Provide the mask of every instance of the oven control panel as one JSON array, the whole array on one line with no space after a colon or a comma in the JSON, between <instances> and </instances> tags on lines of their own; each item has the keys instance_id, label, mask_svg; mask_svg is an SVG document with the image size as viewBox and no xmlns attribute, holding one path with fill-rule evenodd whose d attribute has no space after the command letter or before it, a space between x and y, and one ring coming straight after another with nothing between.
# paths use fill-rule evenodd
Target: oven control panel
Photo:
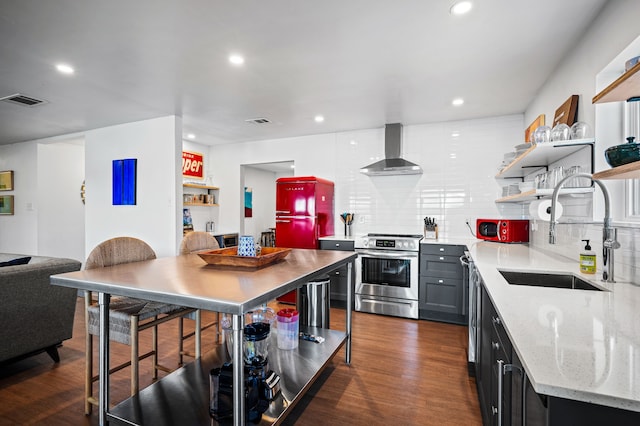
<instances>
[{"instance_id":1,"label":"oven control panel","mask_svg":"<svg viewBox=\"0 0 640 426\"><path fill-rule=\"evenodd\" d=\"M355 246L356 249L382 250L405 251L419 251L419 245L420 237L396 237L394 238L382 236L364 236L356 239Z\"/></svg>"}]
</instances>

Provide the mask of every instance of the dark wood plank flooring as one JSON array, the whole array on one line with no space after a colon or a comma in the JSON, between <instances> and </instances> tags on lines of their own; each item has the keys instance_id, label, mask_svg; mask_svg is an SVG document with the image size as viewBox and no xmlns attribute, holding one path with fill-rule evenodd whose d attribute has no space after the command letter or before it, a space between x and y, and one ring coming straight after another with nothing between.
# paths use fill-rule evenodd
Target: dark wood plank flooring
<instances>
[{"instance_id":1,"label":"dark wood plank flooring","mask_svg":"<svg viewBox=\"0 0 640 426\"><path fill-rule=\"evenodd\" d=\"M344 349L338 354L285 421L285 425L379 425L383 424L414 425L480 425L481 421L474 380L467 376L466 353L466 327L433 322L402 319L355 312L353 322L353 349L351 367L344 364ZM91 416L84 416L84 316L82 299L78 298L73 336L59 350L61 362L57 365L44 353L0 368L0 425L98 425L97 408ZM168 366L177 366L177 322L161 325L160 342L162 362ZM129 372L126 368L111 377L112 403L129 397ZM129 347L113 343L111 356L113 364L129 358ZM142 388L152 383L149 360L143 360L140 369ZM332 328L344 327L344 310L332 309ZM214 348L214 338L208 333L203 344L204 350ZM145 332L141 339L141 349L150 347L150 333Z\"/></svg>"}]
</instances>

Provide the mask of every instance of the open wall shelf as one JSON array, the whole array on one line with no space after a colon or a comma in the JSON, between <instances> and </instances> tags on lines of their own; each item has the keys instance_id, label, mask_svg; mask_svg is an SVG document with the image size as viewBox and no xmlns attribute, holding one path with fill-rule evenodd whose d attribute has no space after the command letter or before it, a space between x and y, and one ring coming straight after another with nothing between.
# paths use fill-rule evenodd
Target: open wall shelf
<instances>
[{"instance_id":1,"label":"open wall shelf","mask_svg":"<svg viewBox=\"0 0 640 426\"><path fill-rule=\"evenodd\" d=\"M199 184L185 183L184 182L183 187L195 188L199 189L212 190L217 190L220 188L219 187L203 185Z\"/></svg>"},{"instance_id":2,"label":"open wall shelf","mask_svg":"<svg viewBox=\"0 0 640 426\"><path fill-rule=\"evenodd\" d=\"M515 194L500 198L495 201L497 203L512 203L527 202L542 198L547 198L551 197L553 193L553 189L536 189L528 191L519 194ZM565 188L561 189L559 195L585 194L594 192L594 187L580 187L578 188Z\"/></svg>"},{"instance_id":3,"label":"open wall shelf","mask_svg":"<svg viewBox=\"0 0 640 426\"><path fill-rule=\"evenodd\" d=\"M605 88L595 96L592 101L593 104L621 101L627 101L633 98L638 98L640 95L640 63L638 63ZM602 180L623 179L640 179L640 162L634 162L598 172L593 175L594 179Z\"/></svg>"},{"instance_id":4,"label":"open wall shelf","mask_svg":"<svg viewBox=\"0 0 640 426\"><path fill-rule=\"evenodd\" d=\"M594 104L621 101L626 101L632 98L640 96L640 62L622 75L608 86L593 97L592 102Z\"/></svg>"},{"instance_id":5,"label":"open wall shelf","mask_svg":"<svg viewBox=\"0 0 640 426\"><path fill-rule=\"evenodd\" d=\"M599 180L626 179L640 179L640 161L631 163L620 166L610 169L598 172L593 175L593 178Z\"/></svg>"},{"instance_id":6,"label":"open wall shelf","mask_svg":"<svg viewBox=\"0 0 640 426\"><path fill-rule=\"evenodd\" d=\"M588 146L594 147L595 139L589 138L587 139L572 140L560 142L551 142L532 145L532 146L517 157L500 171L494 178L506 178L523 177L532 173L537 169L542 169L555 162Z\"/></svg>"}]
</instances>

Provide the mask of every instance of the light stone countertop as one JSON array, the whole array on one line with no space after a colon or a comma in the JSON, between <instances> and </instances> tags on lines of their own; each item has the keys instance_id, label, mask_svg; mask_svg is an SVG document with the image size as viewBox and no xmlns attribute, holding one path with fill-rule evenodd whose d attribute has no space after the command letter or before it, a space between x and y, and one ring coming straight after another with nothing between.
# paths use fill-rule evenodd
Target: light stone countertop
<instances>
[{"instance_id":1,"label":"light stone countertop","mask_svg":"<svg viewBox=\"0 0 640 426\"><path fill-rule=\"evenodd\" d=\"M472 236L465 237L447 236L440 236L436 239L428 239L424 238L421 240L421 244L431 244L438 245L436 244L457 245L465 245L468 247L472 244L481 241Z\"/></svg>"},{"instance_id":2,"label":"light stone countertop","mask_svg":"<svg viewBox=\"0 0 640 426\"><path fill-rule=\"evenodd\" d=\"M421 244L439 244L466 245L482 277L490 297L536 392L547 395L615 407L640 412L640 286L619 279L613 284L601 282L601 270L595 275L579 273L578 252L573 259L524 244L506 244L482 241L473 237L441 237L435 240L422 239ZM606 291L571 290L507 284L498 269L538 272L555 272L572 273ZM331 236L322 239L348 239L349 237Z\"/></svg>"},{"instance_id":3,"label":"light stone countertop","mask_svg":"<svg viewBox=\"0 0 640 426\"><path fill-rule=\"evenodd\" d=\"M536 392L542 394L620 408L640 412L640 287L621 280L613 284L601 282L601 274L589 275L579 273L577 255L574 260L522 244L505 244L469 239L466 244L516 351ZM506 269L539 272L566 272L573 273L607 291L574 290L515 285L508 284L497 269Z\"/></svg>"}]
</instances>

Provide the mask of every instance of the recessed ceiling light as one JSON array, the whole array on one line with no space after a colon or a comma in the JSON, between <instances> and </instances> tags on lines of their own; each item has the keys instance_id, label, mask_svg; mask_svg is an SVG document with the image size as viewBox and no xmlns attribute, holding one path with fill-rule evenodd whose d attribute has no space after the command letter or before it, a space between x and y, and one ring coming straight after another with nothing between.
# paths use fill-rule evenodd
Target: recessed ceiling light
<instances>
[{"instance_id":1,"label":"recessed ceiling light","mask_svg":"<svg viewBox=\"0 0 640 426\"><path fill-rule=\"evenodd\" d=\"M229 56L229 62L234 65L240 65L244 64L244 57L241 56L236 54L234 54Z\"/></svg>"},{"instance_id":2,"label":"recessed ceiling light","mask_svg":"<svg viewBox=\"0 0 640 426\"><path fill-rule=\"evenodd\" d=\"M455 131L451 133L451 136L455 138L455 137L459 137L460 136L460 132Z\"/></svg>"},{"instance_id":3,"label":"recessed ceiling light","mask_svg":"<svg viewBox=\"0 0 640 426\"><path fill-rule=\"evenodd\" d=\"M464 99L460 98L457 98L453 100L452 103L453 106L460 106L464 104Z\"/></svg>"},{"instance_id":4,"label":"recessed ceiling light","mask_svg":"<svg viewBox=\"0 0 640 426\"><path fill-rule=\"evenodd\" d=\"M322 115L318 115L314 117L314 120L318 123L320 123L324 121L325 119Z\"/></svg>"},{"instance_id":5,"label":"recessed ceiling light","mask_svg":"<svg viewBox=\"0 0 640 426\"><path fill-rule=\"evenodd\" d=\"M460 1L453 4L450 9L450 13L456 15L462 15L469 12L472 8L472 6L473 6L471 1Z\"/></svg>"},{"instance_id":6,"label":"recessed ceiling light","mask_svg":"<svg viewBox=\"0 0 640 426\"><path fill-rule=\"evenodd\" d=\"M74 74L75 71L74 68L69 65L60 63L62 64L56 64L56 68L60 73L70 75Z\"/></svg>"},{"instance_id":7,"label":"recessed ceiling light","mask_svg":"<svg viewBox=\"0 0 640 426\"><path fill-rule=\"evenodd\" d=\"M187 138L190 139L195 139L196 136L194 135L196 134L190 133L188 135L187 133Z\"/></svg>"}]
</instances>

